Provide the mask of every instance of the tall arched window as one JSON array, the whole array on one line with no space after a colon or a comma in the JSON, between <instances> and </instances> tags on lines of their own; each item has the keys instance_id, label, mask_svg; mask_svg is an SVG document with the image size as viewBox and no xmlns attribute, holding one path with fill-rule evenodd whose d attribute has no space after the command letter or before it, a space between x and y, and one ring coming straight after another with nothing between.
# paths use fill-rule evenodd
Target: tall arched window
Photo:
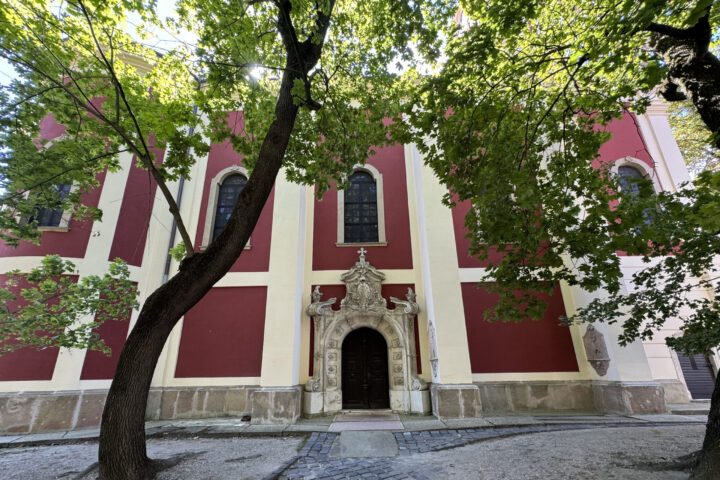
<instances>
[{"instance_id":1,"label":"tall arched window","mask_svg":"<svg viewBox=\"0 0 720 480\"><path fill-rule=\"evenodd\" d=\"M219 188L212 233L211 241L215 239L225 227L236 203L240 193L247 183L247 179L244 175L238 174L232 174L224 179Z\"/></svg>"},{"instance_id":2,"label":"tall arched window","mask_svg":"<svg viewBox=\"0 0 720 480\"><path fill-rule=\"evenodd\" d=\"M356 171L350 178L350 185L344 193L344 243L370 243L379 241L378 224L377 185L372 175L364 171Z\"/></svg>"}]
</instances>

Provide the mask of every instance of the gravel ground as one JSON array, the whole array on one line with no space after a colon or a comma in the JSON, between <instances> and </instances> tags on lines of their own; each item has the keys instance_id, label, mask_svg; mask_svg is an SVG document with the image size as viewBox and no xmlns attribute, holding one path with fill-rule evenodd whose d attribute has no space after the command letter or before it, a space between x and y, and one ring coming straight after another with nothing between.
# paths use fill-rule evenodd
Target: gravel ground
<instances>
[{"instance_id":1,"label":"gravel ground","mask_svg":"<svg viewBox=\"0 0 720 480\"><path fill-rule=\"evenodd\" d=\"M419 454L403 458L414 471L422 472L429 478L480 480L577 480L615 479L630 480L677 480L689 478L689 473L662 468L662 464L672 462L678 458L698 450L701 446L705 428L702 424L690 426L610 428L530 434L478 443L453 449Z\"/></svg>"},{"instance_id":2,"label":"gravel ground","mask_svg":"<svg viewBox=\"0 0 720 480\"><path fill-rule=\"evenodd\" d=\"M678 458L698 450L702 442L704 425L666 426L604 428L525 434L508 438L483 441L462 447L390 458L364 459L393 466L394 472L401 472L408 478L482 480L606 480L677 480L689 478L687 473L666 467ZM160 473L157 478L161 480L251 479L260 480L294 457L305 439L301 437L276 437L248 438L148 439L149 456L167 459L180 455L181 461L173 467ZM96 479L96 470L83 476L83 472L96 462L97 444L89 442L84 444L12 448L0 450L0 476L3 480ZM340 472L343 464L358 459L336 459L336 467L328 465L324 471L313 471L308 478L315 478ZM352 475L344 478L366 478Z\"/></svg>"},{"instance_id":3,"label":"gravel ground","mask_svg":"<svg viewBox=\"0 0 720 480\"><path fill-rule=\"evenodd\" d=\"M203 480L208 479L260 480L295 456L304 439L303 437L267 438L228 438L208 439L204 438L171 440L149 439L147 443L149 457L159 459L171 458L179 454L183 456L181 462L169 469L159 473L157 480ZM6 480L93 479L97 477L97 469L85 475L81 474L97 462L97 443L82 443L84 444L16 448L0 450L0 478Z\"/></svg>"}]
</instances>

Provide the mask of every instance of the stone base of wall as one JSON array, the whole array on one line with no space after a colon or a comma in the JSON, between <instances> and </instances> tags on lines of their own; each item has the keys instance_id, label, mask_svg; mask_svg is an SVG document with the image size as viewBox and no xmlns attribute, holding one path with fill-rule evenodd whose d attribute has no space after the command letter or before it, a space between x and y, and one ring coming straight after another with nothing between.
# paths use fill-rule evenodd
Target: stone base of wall
<instances>
[{"instance_id":1,"label":"stone base of wall","mask_svg":"<svg viewBox=\"0 0 720 480\"><path fill-rule=\"evenodd\" d=\"M152 388L149 394L146 415L147 420L161 420L224 417L240 417L251 414L253 394L260 388L255 386L243 387L196 387L174 388Z\"/></svg>"},{"instance_id":2,"label":"stone base of wall","mask_svg":"<svg viewBox=\"0 0 720 480\"><path fill-rule=\"evenodd\" d=\"M107 392L106 390L89 390L81 391L0 393L0 432L11 433L27 433L57 430L69 430L96 427L100 422ZM239 417L252 414L254 393L261 388L253 386L247 387L235 387L154 388L149 393L146 415L147 420L163 420L235 416Z\"/></svg>"},{"instance_id":3,"label":"stone base of wall","mask_svg":"<svg viewBox=\"0 0 720 480\"><path fill-rule=\"evenodd\" d=\"M487 416L518 413L604 413L643 414L666 413L667 408L663 386L654 382L608 382L586 381L518 381L514 382L481 382L476 384L479 388L483 409L483 415Z\"/></svg>"},{"instance_id":4,"label":"stone base of wall","mask_svg":"<svg viewBox=\"0 0 720 480\"><path fill-rule=\"evenodd\" d=\"M464 418L496 415L551 412L642 414L666 413L668 399L678 398L682 393L683 384L647 382L548 381L544 382L482 382L475 384L430 384L430 399L433 414L441 418ZM288 424L296 422L302 412L303 391L301 386L277 387L240 386L228 387L154 388L150 390L146 416L147 420L166 420L250 415L253 424ZM106 395L106 390L83 391L0 393L0 433L26 433L57 430L70 430L99 426ZM428 408L425 403L421 402L423 414Z\"/></svg>"},{"instance_id":5,"label":"stone base of wall","mask_svg":"<svg viewBox=\"0 0 720 480\"><path fill-rule=\"evenodd\" d=\"M656 380L663 387L664 391L665 400L667 404L684 403L690 403L692 399L691 395L685 384L680 380L674 379L669 380Z\"/></svg>"},{"instance_id":6,"label":"stone base of wall","mask_svg":"<svg viewBox=\"0 0 720 480\"><path fill-rule=\"evenodd\" d=\"M290 424L295 423L301 414L302 393L304 393L300 385L291 387L265 387L256 389L253 394L252 399L252 417L251 422L254 424Z\"/></svg>"},{"instance_id":7,"label":"stone base of wall","mask_svg":"<svg viewBox=\"0 0 720 480\"><path fill-rule=\"evenodd\" d=\"M483 412L481 396L478 386L473 384L436 384L434 383L430 385L430 394L432 406L432 413L439 418L469 418L482 416Z\"/></svg>"}]
</instances>

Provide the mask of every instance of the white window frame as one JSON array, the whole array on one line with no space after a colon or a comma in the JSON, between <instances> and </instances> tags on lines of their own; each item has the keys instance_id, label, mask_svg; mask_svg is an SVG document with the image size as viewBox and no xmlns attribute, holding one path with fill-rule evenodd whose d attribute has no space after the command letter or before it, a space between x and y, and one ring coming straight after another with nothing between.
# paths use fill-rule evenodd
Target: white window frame
<instances>
[{"instance_id":1,"label":"white window frame","mask_svg":"<svg viewBox=\"0 0 720 480\"><path fill-rule=\"evenodd\" d=\"M213 233L218 198L220 187L225 179L230 176L236 174L240 174L249 180L249 175L247 169L239 165L232 165L222 170L211 180L210 185L206 215L201 246L200 247L201 251L205 250L211 241L212 231ZM251 247L249 238L244 248L249 250Z\"/></svg>"},{"instance_id":2,"label":"white window frame","mask_svg":"<svg viewBox=\"0 0 720 480\"><path fill-rule=\"evenodd\" d=\"M72 212L64 209L59 224L56 226L38 226L38 231L61 232L69 232L69 223L72 216ZM68 134L64 133L54 138L50 139L40 147L41 150L46 149L51 147L53 143L62 140L69 138ZM73 182L70 186L69 194L74 193L77 189L77 187ZM26 198L32 193L28 191L25 192Z\"/></svg>"},{"instance_id":3,"label":"white window frame","mask_svg":"<svg viewBox=\"0 0 720 480\"><path fill-rule=\"evenodd\" d=\"M346 246L350 247L363 246L387 246L385 223L384 199L383 176L376 168L368 164L362 165L358 164L353 167L353 173L358 172L362 172L370 174L376 183L378 220L378 242L345 242L344 235L345 224L344 223L344 190L337 189L337 241L336 245L341 247Z\"/></svg>"},{"instance_id":4,"label":"white window frame","mask_svg":"<svg viewBox=\"0 0 720 480\"><path fill-rule=\"evenodd\" d=\"M619 159L614 162L610 171L613 176L617 178L620 166L627 166L636 168L642 173L644 178L652 181L656 193L662 192L662 188L659 182L658 176L654 168L652 168L645 162L632 156L626 156Z\"/></svg>"}]
</instances>

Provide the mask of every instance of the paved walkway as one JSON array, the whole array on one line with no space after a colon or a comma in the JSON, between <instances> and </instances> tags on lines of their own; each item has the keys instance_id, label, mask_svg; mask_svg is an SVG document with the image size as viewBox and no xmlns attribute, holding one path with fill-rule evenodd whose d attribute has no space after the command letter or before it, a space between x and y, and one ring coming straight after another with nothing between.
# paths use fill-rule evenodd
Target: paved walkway
<instances>
[{"instance_id":1,"label":"paved walkway","mask_svg":"<svg viewBox=\"0 0 720 480\"><path fill-rule=\"evenodd\" d=\"M503 416L460 419L439 419L433 416L401 415L392 414L379 416L369 412L362 412L326 417L319 417L308 419L300 418L296 424L288 425L253 425L235 418L224 418L158 421L147 421L146 426L146 434L149 438L200 437L206 438L235 436L304 435L314 432L338 432L348 430L379 430L377 422L394 422L384 424L382 429L398 431L423 431L476 428L493 428L515 426L565 425L578 424L592 425L637 424L672 424L693 423L706 424L707 415L678 415L674 414L656 415L570 415ZM39 445L77 442L97 439L99 435L99 428L26 434L13 434L0 436L0 449L18 445ZM348 418L356 415L360 418ZM354 425L348 426L351 421Z\"/></svg>"},{"instance_id":2,"label":"paved walkway","mask_svg":"<svg viewBox=\"0 0 720 480\"><path fill-rule=\"evenodd\" d=\"M685 436L684 454L699 447L707 417L702 415L554 415L495 417L455 420L444 420L428 417L361 412L311 419L303 419L293 426L252 425L230 418L160 422L148 422L146 432L153 442L163 442L165 450L149 453L159 459L175 450L182 452L197 450L199 455L217 451L217 447L200 447L205 442L224 442L217 437L234 437L223 441L253 441L249 437L274 437L276 453L269 454L271 443L253 455L247 455L247 447L242 447L243 455L231 450L230 457L221 461L207 460L217 467L204 466L202 478L223 478L239 462L236 467L249 474L250 462L257 464L256 474L238 478L295 479L403 479L430 480L455 467L460 478L516 478L500 472L499 476L474 474L480 461L490 461L485 467L490 472L497 468L483 451L486 441L507 439L512 445L540 443L542 451L548 445L528 434L563 435L552 442L562 442L574 431L582 443L595 438L607 438L601 446L614 447L616 438L625 436L630 446L643 439L660 453L634 463L656 464L665 460L669 447L678 445L673 434L682 432ZM91 451L99 429L0 437L0 461L14 461L26 453L31 471L38 455L42 456L45 449L55 455L63 449L82 448L87 461L93 456ZM189 457L184 463L187 472L169 471L159 478L196 478L190 473L199 461ZM548 467L553 474L549 477L522 474L522 478L575 478L576 473L555 476L553 468L563 469L565 460L561 451L555 458L556 467ZM635 469L616 478L686 478L686 474L665 476L644 476ZM435 462L442 452L448 452L450 463L446 465ZM224 468L222 476L213 476ZM587 478L610 478L601 475ZM14 451L19 454L1 456Z\"/></svg>"}]
</instances>

